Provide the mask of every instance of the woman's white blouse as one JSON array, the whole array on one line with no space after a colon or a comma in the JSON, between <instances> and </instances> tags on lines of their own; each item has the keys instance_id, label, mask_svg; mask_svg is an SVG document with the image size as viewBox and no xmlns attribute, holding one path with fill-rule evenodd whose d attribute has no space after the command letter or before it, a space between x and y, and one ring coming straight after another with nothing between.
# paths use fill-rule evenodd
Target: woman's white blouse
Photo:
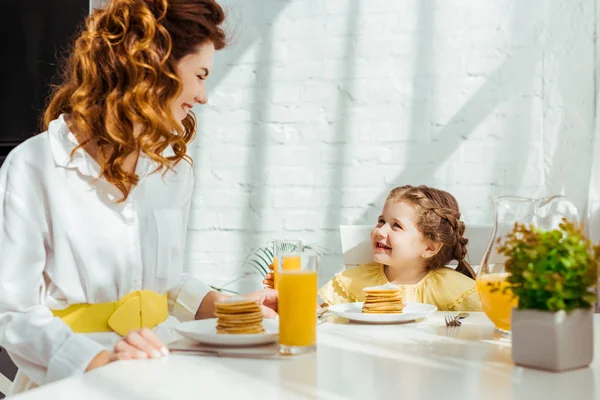
<instances>
[{"instance_id":1,"label":"woman's white blouse","mask_svg":"<svg viewBox=\"0 0 600 400\"><path fill-rule=\"evenodd\" d=\"M103 179L98 179L100 167L83 149L78 149L71 160L71 153L78 144L62 116L50 124L48 131L27 140L10 153L0 170L0 345L6 349L22 372L38 384L45 383L83 372L94 356L118 339L115 333L95 334L76 334L61 320L53 316L50 310L66 308L69 304L110 302L116 301L132 291L146 289L168 294L170 315L180 320L193 320L196 311L210 288L183 271L183 254L193 183L193 168L185 161L179 162L173 171L153 173L157 165L145 155L140 156L136 168L140 180L124 203L117 202L122 196L118 190ZM169 147L164 155L173 154Z\"/></svg>"}]
</instances>

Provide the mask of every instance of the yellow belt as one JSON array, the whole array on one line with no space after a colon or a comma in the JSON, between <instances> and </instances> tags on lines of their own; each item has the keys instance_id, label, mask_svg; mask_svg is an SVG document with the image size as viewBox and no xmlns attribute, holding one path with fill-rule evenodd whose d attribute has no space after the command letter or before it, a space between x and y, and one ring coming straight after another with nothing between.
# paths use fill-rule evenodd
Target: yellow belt
<instances>
[{"instance_id":1,"label":"yellow belt","mask_svg":"<svg viewBox=\"0 0 600 400\"><path fill-rule=\"evenodd\" d=\"M152 328L166 320L168 316L167 294L160 295L152 291L144 290L138 290L130 293L117 302L110 302L94 304L74 304L62 310L52 310L53 315L62 319L76 333L108 332L113 331L124 337L131 330L139 329L143 327Z\"/></svg>"}]
</instances>

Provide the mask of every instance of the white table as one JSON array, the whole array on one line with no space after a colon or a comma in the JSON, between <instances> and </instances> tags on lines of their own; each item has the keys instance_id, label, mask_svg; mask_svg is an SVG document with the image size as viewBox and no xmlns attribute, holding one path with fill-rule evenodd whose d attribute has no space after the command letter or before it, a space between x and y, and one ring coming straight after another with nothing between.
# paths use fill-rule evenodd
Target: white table
<instances>
[{"instance_id":1,"label":"white table","mask_svg":"<svg viewBox=\"0 0 600 400\"><path fill-rule=\"evenodd\" d=\"M172 354L163 360L133 361L115 363L79 377L74 377L39 388L18 396L21 400L78 399L128 399L279 399L399 399L406 400L429 399L542 399L591 400L600 398L600 315L595 315L595 360L590 368L562 373L553 373L517 367L511 362L510 345L493 340L493 326L482 313L471 313L460 328L446 328L443 321L444 313L438 312L425 321L398 325L367 325L346 323L337 317L319 326L317 353L284 359L242 359Z\"/></svg>"}]
</instances>

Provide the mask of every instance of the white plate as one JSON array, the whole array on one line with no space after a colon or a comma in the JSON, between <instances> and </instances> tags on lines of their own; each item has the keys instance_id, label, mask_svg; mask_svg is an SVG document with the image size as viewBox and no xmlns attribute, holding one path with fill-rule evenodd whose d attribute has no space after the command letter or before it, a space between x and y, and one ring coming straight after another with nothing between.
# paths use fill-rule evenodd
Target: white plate
<instances>
[{"instance_id":1,"label":"white plate","mask_svg":"<svg viewBox=\"0 0 600 400\"><path fill-rule=\"evenodd\" d=\"M266 332L259 334L219 334L216 332L217 318L184 322L175 326L175 330L184 337L198 342L220 346L251 346L272 343L278 340L279 320L267 319L263 319L263 326Z\"/></svg>"},{"instance_id":2,"label":"white plate","mask_svg":"<svg viewBox=\"0 0 600 400\"><path fill-rule=\"evenodd\" d=\"M333 313L337 315L354 321L374 323L384 323L405 322L425 318L437 310L436 306L428 304L413 302L408 302L403 310L403 312L398 314L376 314L362 313L363 302L357 302L353 303L348 303L329 306L329 310Z\"/></svg>"}]
</instances>

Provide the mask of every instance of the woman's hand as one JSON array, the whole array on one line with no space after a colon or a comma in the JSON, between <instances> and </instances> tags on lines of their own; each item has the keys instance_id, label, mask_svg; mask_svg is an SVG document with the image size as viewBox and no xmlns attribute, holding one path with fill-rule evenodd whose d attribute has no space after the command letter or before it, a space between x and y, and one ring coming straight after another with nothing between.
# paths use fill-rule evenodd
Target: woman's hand
<instances>
[{"instance_id":1,"label":"woman's hand","mask_svg":"<svg viewBox=\"0 0 600 400\"><path fill-rule=\"evenodd\" d=\"M274 289L274 273L268 273L263 281L263 284L265 284L265 287L270 289ZM272 271L274 271L274 265L270 263L269 268Z\"/></svg>"},{"instance_id":2,"label":"woman's hand","mask_svg":"<svg viewBox=\"0 0 600 400\"><path fill-rule=\"evenodd\" d=\"M86 367L86 372L97 368L105 365L111 362L111 357L112 359L113 354L112 352L107 350L103 350L96 355L89 364L87 368Z\"/></svg>"},{"instance_id":3,"label":"woman's hand","mask_svg":"<svg viewBox=\"0 0 600 400\"><path fill-rule=\"evenodd\" d=\"M115 345L112 352L105 350L97 354L87 367L86 372L108 364L115 361L122 360L160 358L169 354L169 350L151 330L143 327L142 329L130 331L127 335L119 340Z\"/></svg>"},{"instance_id":4,"label":"woman's hand","mask_svg":"<svg viewBox=\"0 0 600 400\"><path fill-rule=\"evenodd\" d=\"M131 359L143 359L152 358L156 359L169 355L169 350L155 334L149 328L142 328L142 329L130 331L126 336L122 338L115 344L113 352L113 361Z\"/></svg>"}]
</instances>

